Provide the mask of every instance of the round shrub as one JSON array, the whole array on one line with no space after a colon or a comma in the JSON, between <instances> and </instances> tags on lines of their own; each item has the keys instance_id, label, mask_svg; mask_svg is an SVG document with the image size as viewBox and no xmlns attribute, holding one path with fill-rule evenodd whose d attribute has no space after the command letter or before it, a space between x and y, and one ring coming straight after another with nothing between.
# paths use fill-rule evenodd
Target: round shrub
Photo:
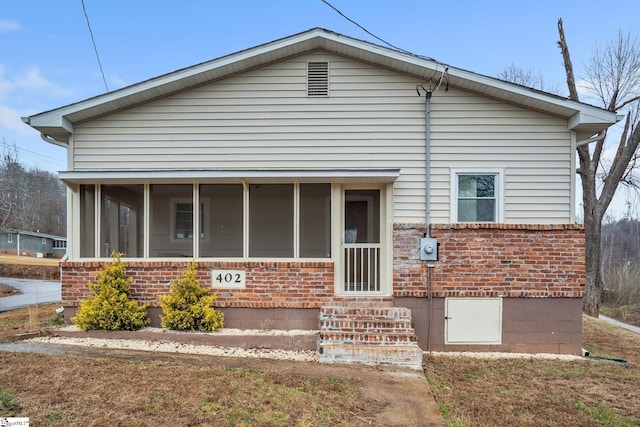
<instances>
[{"instance_id":1,"label":"round shrub","mask_svg":"<svg viewBox=\"0 0 640 427\"><path fill-rule=\"evenodd\" d=\"M159 296L159 304L162 309L161 325L166 328L177 330L201 331L203 332L216 331L224 325L224 317L222 312L212 307L218 295L212 294L208 290L201 287L197 278L197 263L191 262L180 278L172 282L170 286L170 293Z\"/></svg>"},{"instance_id":2,"label":"round shrub","mask_svg":"<svg viewBox=\"0 0 640 427\"><path fill-rule=\"evenodd\" d=\"M130 299L129 294L130 288L133 278L126 278L126 263L121 261L121 254L114 253L114 262L110 264L105 264L102 271L98 272L97 283L88 282L88 287L95 294L82 301L75 317L71 319L78 327L84 330L100 329L105 330L138 330L150 323L147 317L147 306L138 304L135 300Z\"/></svg>"}]
</instances>

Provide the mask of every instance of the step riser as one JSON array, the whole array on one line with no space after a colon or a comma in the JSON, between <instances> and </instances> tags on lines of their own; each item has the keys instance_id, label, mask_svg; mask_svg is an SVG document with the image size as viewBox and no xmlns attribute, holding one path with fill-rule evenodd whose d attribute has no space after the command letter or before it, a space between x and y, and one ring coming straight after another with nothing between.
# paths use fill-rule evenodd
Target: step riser
<instances>
[{"instance_id":1,"label":"step riser","mask_svg":"<svg viewBox=\"0 0 640 427\"><path fill-rule=\"evenodd\" d=\"M384 301L360 301L338 305L332 304L321 308L319 319L320 323L320 333L318 342L319 360L325 363L353 363L369 365L385 365L407 367L419 369L422 363L422 350L417 346L415 332L412 326L411 311L403 307L393 307L392 303Z\"/></svg>"},{"instance_id":2,"label":"step riser","mask_svg":"<svg viewBox=\"0 0 640 427\"><path fill-rule=\"evenodd\" d=\"M359 332L374 331L384 332L407 331L413 331L413 329L410 322L375 321L365 320L351 320L345 319L343 320L330 320L322 321L320 327L321 330L337 331L355 331Z\"/></svg>"},{"instance_id":3,"label":"step riser","mask_svg":"<svg viewBox=\"0 0 640 427\"><path fill-rule=\"evenodd\" d=\"M370 319L403 320L411 320L411 311L404 308L385 308L375 309L369 308L363 309L338 307L332 308L321 308L320 319L347 318L355 317L359 318Z\"/></svg>"},{"instance_id":4,"label":"step riser","mask_svg":"<svg viewBox=\"0 0 640 427\"><path fill-rule=\"evenodd\" d=\"M420 369L422 365L422 352L417 346L409 347L376 347L352 345L327 345L320 349L319 361L325 363L351 364L378 365L388 366L405 367L416 369Z\"/></svg>"}]
</instances>

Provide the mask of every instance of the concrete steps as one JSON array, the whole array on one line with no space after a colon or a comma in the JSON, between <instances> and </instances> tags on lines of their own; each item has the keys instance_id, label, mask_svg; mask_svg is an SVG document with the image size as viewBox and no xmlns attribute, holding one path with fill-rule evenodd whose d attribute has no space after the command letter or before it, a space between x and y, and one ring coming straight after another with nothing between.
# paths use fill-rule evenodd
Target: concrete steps
<instances>
[{"instance_id":1,"label":"concrete steps","mask_svg":"<svg viewBox=\"0 0 640 427\"><path fill-rule=\"evenodd\" d=\"M322 307L319 314L320 332L318 342L319 358L320 362L354 364L398 366L421 369L422 363L422 350L418 347L409 309L401 307L393 307L391 302L378 300L360 301L329 304Z\"/></svg>"}]
</instances>

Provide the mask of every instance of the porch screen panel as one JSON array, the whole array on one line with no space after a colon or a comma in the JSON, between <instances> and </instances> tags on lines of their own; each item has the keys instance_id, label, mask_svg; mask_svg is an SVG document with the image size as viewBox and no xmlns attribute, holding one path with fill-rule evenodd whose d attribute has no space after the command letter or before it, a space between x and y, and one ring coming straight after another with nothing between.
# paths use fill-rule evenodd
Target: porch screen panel
<instances>
[{"instance_id":1,"label":"porch screen panel","mask_svg":"<svg viewBox=\"0 0 640 427\"><path fill-rule=\"evenodd\" d=\"M152 184L150 190L150 245L149 252L152 257L193 257L193 185Z\"/></svg>"},{"instance_id":2,"label":"porch screen panel","mask_svg":"<svg viewBox=\"0 0 640 427\"><path fill-rule=\"evenodd\" d=\"M95 185L84 185L80 185L80 257L94 257L95 245Z\"/></svg>"},{"instance_id":3,"label":"porch screen panel","mask_svg":"<svg viewBox=\"0 0 640 427\"><path fill-rule=\"evenodd\" d=\"M254 257L266 257L270 258L287 257L293 257L294 192L292 184L251 184L249 188L249 256Z\"/></svg>"},{"instance_id":4,"label":"porch screen panel","mask_svg":"<svg viewBox=\"0 0 640 427\"><path fill-rule=\"evenodd\" d=\"M228 184L209 185L200 185L200 200L207 199L210 210L204 229L210 233L210 238L200 240L200 257L243 257L243 188L241 184Z\"/></svg>"},{"instance_id":5,"label":"porch screen panel","mask_svg":"<svg viewBox=\"0 0 640 427\"><path fill-rule=\"evenodd\" d=\"M330 211L331 188L330 184L300 184L299 252L300 257L307 258L327 258L331 257L331 230Z\"/></svg>"},{"instance_id":6,"label":"porch screen panel","mask_svg":"<svg viewBox=\"0 0 640 427\"><path fill-rule=\"evenodd\" d=\"M144 185L103 185L101 189L101 210L100 241L101 257L111 257L113 251L120 253L125 257L143 257L143 201Z\"/></svg>"}]
</instances>

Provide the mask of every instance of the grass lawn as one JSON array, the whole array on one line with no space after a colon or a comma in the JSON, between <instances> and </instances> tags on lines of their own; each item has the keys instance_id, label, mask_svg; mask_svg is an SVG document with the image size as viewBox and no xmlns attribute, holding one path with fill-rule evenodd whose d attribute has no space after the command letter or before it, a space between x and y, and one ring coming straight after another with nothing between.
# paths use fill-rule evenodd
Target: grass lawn
<instances>
[{"instance_id":1,"label":"grass lawn","mask_svg":"<svg viewBox=\"0 0 640 427\"><path fill-rule=\"evenodd\" d=\"M155 358L146 353L139 353L132 357L84 357L75 355L57 356L0 351L0 416L26 416L35 425L115 425L138 426L172 425L225 426L254 426L379 425L376 416L385 402L364 395L361 388L367 377L336 377L314 374L315 364L291 364L297 369L271 370L258 365L197 356ZM640 336L591 318L584 317L584 345L593 355L627 360L626 367L612 362L590 360L566 361L535 359L481 359L447 356L425 357L425 372L439 407L449 426L639 426L640 420ZM52 327L56 304L0 313L0 341L18 333Z\"/></svg>"},{"instance_id":2,"label":"grass lawn","mask_svg":"<svg viewBox=\"0 0 640 427\"><path fill-rule=\"evenodd\" d=\"M58 266L61 260L54 258L39 258L27 256L4 255L0 255L0 264L26 265L45 266Z\"/></svg>"},{"instance_id":3,"label":"grass lawn","mask_svg":"<svg viewBox=\"0 0 640 427\"><path fill-rule=\"evenodd\" d=\"M250 361L246 364L231 359L196 356L155 357L153 353L137 352L126 357L104 357L60 356L0 351L0 417L12 416L29 417L31 425L88 426L280 426L348 426L375 425L376 411L383 405L362 395L359 383L363 380L299 373L306 368L302 363L289 362L295 369L268 370L269 362ZM51 327L57 305L51 304L33 308L0 313L0 340L19 333Z\"/></svg>"},{"instance_id":4,"label":"grass lawn","mask_svg":"<svg viewBox=\"0 0 640 427\"><path fill-rule=\"evenodd\" d=\"M640 335L607 324L602 321L585 316L583 320L584 336L584 345L593 355L628 360L626 366L604 361L565 361L534 359L479 359L447 356L429 357L425 359L425 371L439 407L450 426L640 426Z\"/></svg>"}]
</instances>

